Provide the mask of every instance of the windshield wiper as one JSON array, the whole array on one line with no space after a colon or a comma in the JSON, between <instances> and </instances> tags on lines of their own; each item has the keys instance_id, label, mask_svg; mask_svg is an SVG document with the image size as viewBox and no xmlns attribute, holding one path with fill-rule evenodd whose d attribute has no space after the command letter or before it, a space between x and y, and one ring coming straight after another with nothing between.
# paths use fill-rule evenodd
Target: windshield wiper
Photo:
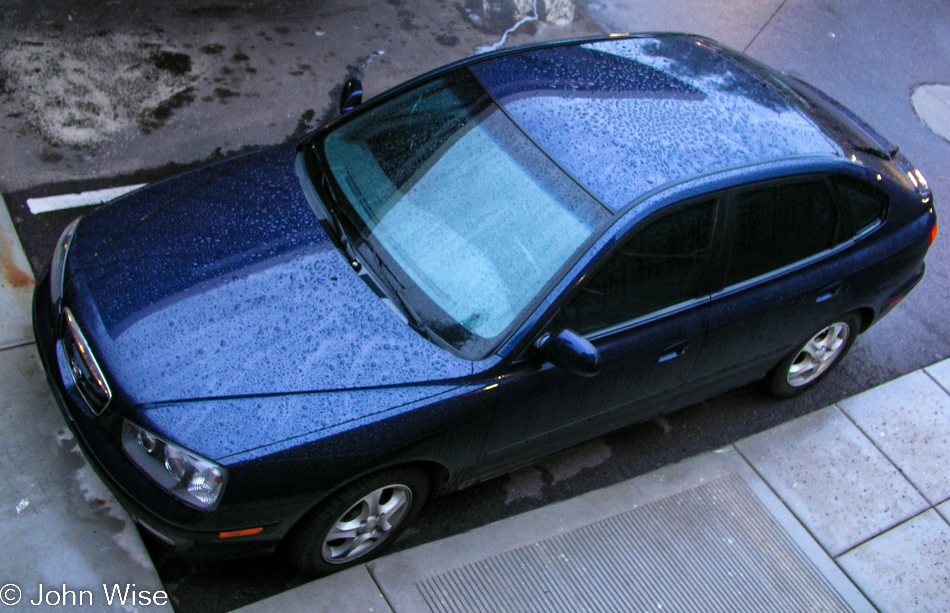
<instances>
[{"instance_id":1,"label":"windshield wiper","mask_svg":"<svg viewBox=\"0 0 950 613\"><path fill-rule=\"evenodd\" d=\"M333 205L338 204L330 186L326 171L322 168L317 157L312 144L299 146L295 166L295 171L305 196L322 228L337 248L346 253L347 239Z\"/></svg>"},{"instance_id":2,"label":"windshield wiper","mask_svg":"<svg viewBox=\"0 0 950 613\"><path fill-rule=\"evenodd\" d=\"M387 278L383 279L380 274L380 281L385 285L385 289L379 288L374 280L367 273L362 271L363 266L355 256L355 251L352 247L343 230L341 221L337 219L332 210L328 210L328 218L325 222L327 226L332 226L327 233L355 271L381 299L386 299L395 304L409 325L424 337L429 338L428 329L415 311L411 308L403 297L400 288L405 289L396 276L385 262L367 242L363 241L362 245L371 253L378 265L377 270L385 272ZM325 221L320 218L321 226ZM338 239L333 240L336 234Z\"/></svg>"},{"instance_id":3,"label":"windshield wiper","mask_svg":"<svg viewBox=\"0 0 950 613\"><path fill-rule=\"evenodd\" d=\"M394 298L404 316L407 320L409 325L421 335L425 338L430 339L429 330L423 321L415 311L404 298L402 292L406 288L398 279L398 278L374 249L367 242L362 243L373 256L378 266L377 270L385 272L387 279L381 279L389 291L385 292L391 301Z\"/></svg>"},{"instance_id":4,"label":"windshield wiper","mask_svg":"<svg viewBox=\"0 0 950 613\"><path fill-rule=\"evenodd\" d=\"M327 202L320 200L327 217L318 219L337 248L344 250L346 245L349 242L343 229L342 224L334 208ZM321 188L323 192L332 203L336 204L335 198L330 187L326 174L321 174Z\"/></svg>"},{"instance_id":5,"label":"windshield wiper","mask_svg":"<svg viewBox=\"0 0 950 613\"><path fill-rule=\"evenodd\" d=\"M381 299L387 300L402 316L410 326L425 338L430 339L428 328L404 298L401 292L406 288L376 251L365 241L360 242L372 255L378 265L373 267L377 271L380 282L385 285L385 289L379 287L374 279L362 270L362 263L357 259L355 246L350 241L343 227L345 221L337 212L334 205L338 203L330 185L327 173L320 165L311 144L307 149L298 154L297 172L309 200L319 222L329 238L345 257L353 269ZM318 193L317 187L323 194Z\"/></svg>"},{"instance_id":6,"label":"windshield wiper","mask_svg":"<svg viewBox=\"0 0 950 613\"><path fill-rule=\"evenodd\" d=\"M385 271L388 279L379 278L389 291L376 287L374 280L361 270L363 266L356 257L355 251L352 247L343 229L342 223L333 210L327 207L328 218L326 220L326 226L332 226L327 233L346 258L355 272L378 294L382 293L381 298L386 298L397 303L399 309L409 325L426 338L428 338L428 330L420 318L404 299L399 288L405 289L396 276L384 261L366 241L361 242L373 256L378 266L377 270ZM324 220L320 218L321 225L324 225Z\"/></svg>"},{"instance_id":7,"label":"windshield wiper","mask_svg":"<svg viewBox=\"0 0 950 613\"><path fill-rule=\"evenodd\" d=\"M885 160L891 160L898 152L899 148L895 146L886 151L878 147L867 145L855 145L853 149L863 152L868 153Z\"/></svg>"}]
</instances>

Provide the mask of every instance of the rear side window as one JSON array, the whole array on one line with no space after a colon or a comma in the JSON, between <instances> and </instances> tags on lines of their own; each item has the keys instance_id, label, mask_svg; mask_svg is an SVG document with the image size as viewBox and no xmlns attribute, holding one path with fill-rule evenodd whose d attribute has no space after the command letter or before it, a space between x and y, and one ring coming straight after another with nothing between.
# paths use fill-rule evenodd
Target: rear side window
<instances>
[{"instance_id":1,"label":"rear side window","mask_svg":"<svg viewBox=\"0 0 950 613\"><path fill-rule=\"evenodd\" d=\"M833 246L835 242L838 220L837 209L827 183L821 179L806 182L774 185L738 193L733 200L732 215L734 232L727 259L724 285L729 286L807 258Z\"/></svg>"},{"instance_id":2,"label":"rear side window","mask_svg":"<svg viewBox=\"0 0 950 613\"><path fill-rule=\"evenodd\" d=\"M852 234L858 234L874 225L884 217L888 199L886 195L872 186L859 180L843 176L835 176L832 180L851 219Z\"/></svg>"},{"instance_id":3,"label":"rear side window","mask_svg":"<svg viewBox=\"0 0 950 613\"><path fill-rule=\"evenodd\" d=\"M594 275L562 311L554 325L572 329L581 334L585 334L604 329L696 297L708 253L717 201L709 200L687 206L648 224L626 241Z\"/></svg>"}]
</instances>

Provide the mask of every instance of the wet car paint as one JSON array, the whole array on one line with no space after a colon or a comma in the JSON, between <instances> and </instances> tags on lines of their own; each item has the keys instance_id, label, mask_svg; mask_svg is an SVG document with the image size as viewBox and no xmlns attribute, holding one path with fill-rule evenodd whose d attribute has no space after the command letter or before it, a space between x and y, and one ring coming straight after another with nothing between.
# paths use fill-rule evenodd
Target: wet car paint
<instances>
[{"instance_id":1,"label":"wet car paint","mask_svg":"<svg viewBox=\"0 0 950 613\"><path fill-rule=\"evenodd\" d=\"M472 66L472 70L519 125L565 169L617 213L649 191L682 179L758 161L807 154L842 155L839 147L825 136L788 100L725 56L710 52L709 43L695 39L670 37L655 39L620 39L506 56Z\"/></svg>"},{"instance_id":2,"label":"wet car paint","mask_svg":"<svg viewBox=\"0 0 950 613\"><path fill-rule=\"evenodd\" d=\"M267 551L303 513L335 487L379 467L407 462L430 462L448 490L510 469L541 453L573 443L573 435L555 435L548 444L486 462L483 452L509 447L525 414L506 424L502 410L530 401L542 411L546 387L572 388L575 380L524 353L569 293L626 232L654 212L691 195L788 174L832 171L862 173L832 148L813 159L788 160L738 168L653 192L630 204L493 356L478 362L463 361L415 334L362 282L322 230L293 181L293 149L279 146L139 191L83 220L68 267L66 302L75 307L119 392L116 403L97 424L88 418L79 428L87 451L111 445L112 452L96 466L110 484L127 492L124 500L161 532L174 534L179 547L215 540L211 530L266 522L269 530L234 549ZM202 514L173 501L126 466L113 438L122 414L228 466L241 479L231 479L221 508L213 515ZM889 265L898 285L910 278L927 248L918 247L931 219L923 210L897 217L868 249L872 260L903 250ZM338 350L309 362L305 354L320 351L305 339L308 317L325 316L353 325L353 339L318 338ZM39 345L55 387L63 378L50 355L53 341L48 331ZM706 395L750 380L746 373L688 393ZM582 435L588 437L632 421L615 413ZM321 311L300 288L310 282L328 293ZM233 241L204 246L219 223L234 232ZM156 231L181 238L182 249L172 243L142 247ZM875 287L880 295L871 308L883 314L895 288ZM684 405L684 398L670 398L649 408L654 413ZM887 182L895 195L904 178L892 169ZM68 390L61 396L67 416L78 408ZM179 338L176 327L183 323L198 336ZM368 349L360 363L345 352ZM40 304L35 321L50 321ZM254 342L260 330L272 344Z\"/></svg>"},{"instance_id":3,"label":"wet car paint","mask_svg":"<svg viewBox=\"0 0 950 613\"><path fill-rule=\"evenodd\" d=\"M96 336L96 351L126 403L133 405L188 399L355 388L453 378L471 374L471 363L455 358L420 337L402 323L353 272L320 227L302 197L292 170L293 148L283 145L179 177L125 197L118 206L102 207L88 216L70 251L65 298L81 320L103 326ZM171 242L149 240L152 236L175 236Z\"/></svg>"}]
</instances>

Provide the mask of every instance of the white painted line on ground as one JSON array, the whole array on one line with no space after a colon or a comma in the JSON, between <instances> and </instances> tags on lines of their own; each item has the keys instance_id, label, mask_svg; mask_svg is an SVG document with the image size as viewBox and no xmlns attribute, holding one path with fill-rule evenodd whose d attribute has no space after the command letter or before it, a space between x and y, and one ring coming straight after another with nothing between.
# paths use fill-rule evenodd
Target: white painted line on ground
<instances>
[{"instance_id":1,"label":"white painted line on ground","mask_svg":"<svg viewBox=\"0 0 950 613\"><path fill-rule=\"evenodd\" d=\"M27 204L32 214L38 214L58 210L104 203L147 185L146 183L105 189L55 196L27 199Z\"/></svg>"}]
</instances>

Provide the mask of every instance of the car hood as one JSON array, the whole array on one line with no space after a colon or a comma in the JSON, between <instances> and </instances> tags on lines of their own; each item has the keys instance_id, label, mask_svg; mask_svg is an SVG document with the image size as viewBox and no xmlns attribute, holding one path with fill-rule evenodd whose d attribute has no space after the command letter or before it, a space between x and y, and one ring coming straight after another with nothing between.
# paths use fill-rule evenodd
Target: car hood
<instances>
[{"instance_id":1,"label":"car hood","mask_svg":"<svg viewBox=\"0 0 950 613\"><path fill-rule=\"evenodd\" d=\"M393 313L358 277L321 228L302 195L293 171L294 149L284 145L207 167L135 192L84 217L70 247L64 303L73 311L114 392L131 405L217 397L249 396L363 388L443 380L472 374L472 363L452 355L422 338Z\"/></svg>"}]
</instances>

